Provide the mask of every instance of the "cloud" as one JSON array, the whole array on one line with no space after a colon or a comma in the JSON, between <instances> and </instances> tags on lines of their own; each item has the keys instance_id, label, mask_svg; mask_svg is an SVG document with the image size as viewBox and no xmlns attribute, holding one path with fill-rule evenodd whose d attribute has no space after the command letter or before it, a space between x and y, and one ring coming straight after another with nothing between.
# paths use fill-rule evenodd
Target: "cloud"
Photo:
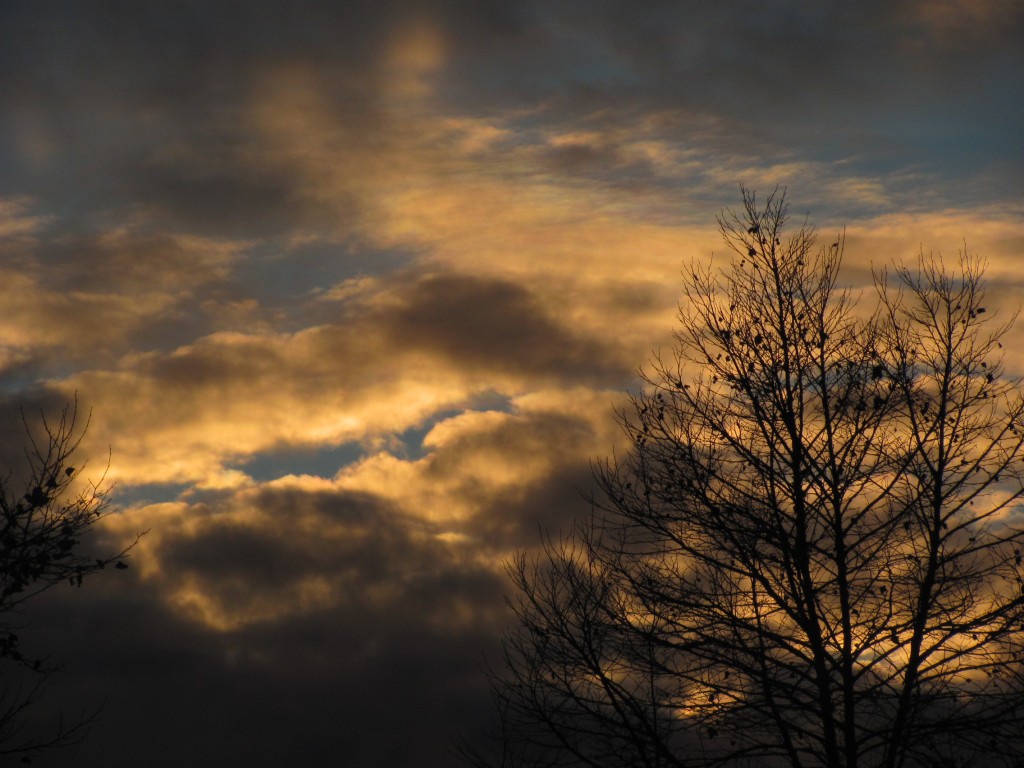
<instances>
[{"instance_id":1,"label":"cloud","mask_svg":"<svg viewBox=\"0 0 1024 768\"><path fill-rule=\"evenodd\" d=\"M423 437L421 458L405 458L383 450L339 470L333 478L291 475L268 481L192 489L175 502L134 505L102 521L95 547L115 550L134 539L139 530L149 531L132 553L132 574L175 614L224 634L338 610L382 611L394 602L410 599L409 592L432 591L436 579L466 579L461 591L478 577L493 585L501 581L502 561L518 547L534 543L537 525L566 526L587 508L583 494L591 485L590 462L625 447L611 410L617 394L579 389L530 393L511 402L508 411L468 411L440 421ZM461 598L449 591L447 602L424 607L415 620L455 632L455 621L495 622L495 607L470 591Z\"/></svg>"},{"instance_id":2,"label":"cloud","mask_svg":"<svg viewBox=\"0 0 1024 768\"><path fill-rule=\"evenodd\" d=\"M525 526L522 511L463 528L471 535L451 537L452 520L431 521L417 506L417 489L399 497L348 488L350 474L335 479L292 477L242 489L224 490L205 502L181 502L129 509L105 521L96 546L108 546L147 524L152 529L133 554L130 569L88 581L82 591L58 590L42 607L24 641L61 656L71 671L54 682L51 701L89 704L101 688L108 704L84 751L64 752L60 758L88 766L112 748L131 751L170 737L169 726L204 735L200 741L172 740L151 761L159 767L187 758L201 764L229 751L255 761L281 758L317 765L342 758L371 763L385 753L399 763L419 759L441 766L457 728L473 733L488 710L486 691L478 672L485 651L496 652L494 639L508 616L499 597L505 586L499 558L524 535L509 536L509 523ZM578 469L607 432L605 394L551 392L524 397L513 413L464 414L438 426L424 440L429 461L410 461L419 489L448 475L450 499L498 500L495 506L559 504L566 490L553 488L570 466ZM153 689L163 690L160 719L138 706L139 699ZM377 725L382 716L402 729L403 738L382 746ZM115 625L118 631L105 643L89 651L65 638L106 637ZM266 730L257 746L232 734ZM496 475L488 456L514 462ZM489 518L490 505L478 509L477 518ZM46 706L33 712L40 717L51 714ZM392 489L405 478L392 474Z\"/></svg>"},{"instance_id":3,"label":"cloud","mask_svg":"<svg viewBox=\"0 0 1024 768\"><path fill-rule=\"evenodd\" d=\"M4 488L15 499L20 497L30 476L30 456L33 439L44 451L47 445L44 418L54 429L59 425L61 411L69 406L69 416L76 415L76 426L79 433L86 423L86 413L74 413L73 402L65 401L58 394L39 388L0 394L0 469L0 488Z\"/></svg>"},{"instance_id":4,"label":"cloud","mask_svg":"<svg viewBox=\"0 0 1024 768\"><path fill-rule=\"evenodd\" d=\"M380 759L443 765L456 732L476 733L490 708L479 669L485 653L496 659L496 637L509 616L503 604L502 558L513 548L534 542L539 521L561 528L586 506L576 487L585 488L589 459L619 439L610 417L610 393L579 390L525 394L505 412L465 413L440 422L423 439L423 459L362 462L331 478L293 477L214 492L206 499L133 507L107 519L88 546L102 551L130 537L143 525L151 530L134 551L129 571L104 573L77 590L59 588L40 604L22 642L62 658L69 671L52 682L49 698L31 713L43 724L58 704L89 706L103 691L105 712L86 746L61 753L60 759L89 767L109 758L112 750L152 755L153 766L211 762L226 753L250 761L289 760L321 765L341 759L370 764ZM402 730L402 738L383 744L379 729L381 717ZM154 690L161 691L160 717L138 703ZM199 739L174 739L178 730L203 736ZM434 494L437 508L424 507L424 494ZM468 509L468 517L453 520L451 509ZM153 739L166 746L150 754Z\"/></svg>"},{"instance_id":5,"label":"cloud","mask_svg":"<svg viewBox=\"0 0 1024 768\"><path fill-rule=\"evenodd\" d=\"M69 398L76 391L95 412L89 443L112 448L111 478L131 484L191 481L217 484L225 465L287 446L319 446L377 439L421 424L435 413L464 405L484 392L516 394L555 383L594 383L628 380L633 356L618 343L583 326L566 326L520 285L492 278L408 273L363 285L362 292L335 308L334 321L292 333L219 332L167 353L156 351L125 356L115 368L82 371L49 385Z\"/></svg>"},{"instance_id":6,"label":"cloud","mask_svg":"<svg viewBox=\"0 0 1024 768\"><path fill-rule=\"evenodd\" d=\"M934 0L918 0L906 3L902 9L901 18L905 24L924 30L928 33L927 41L948 53L971 51L977 55L979 48L986 47L991 51L993 41L1008 41L1015 28L1019 29L1023 15L1019 6L1006 0L993 0L941 2Z\"/></svg>"},{"instance_id":7,"label":"cloud","mask_svg":"<svg viewBox=\"0 0 1024 768\"><path fill-rule=\"evenodd\" d=\"M825 234L847 224L847 281L870 294L870 267L925 250L955 251L961 242L990 259L992 311L1009 316L1020 288L1021 11L1010 1L825 4L636 4L598 0L581 7L538 2L186 2L28 4L4 14L0 37L5 106L0 117L0 269L3 468L22 460L18 403L52 413L76 393L94 418L84 450L98 468L110 451L125 510L107 519L90 545L103 549L149 528L128 569L49 596L36 616L36 638L70 667L53 700L86 703L109 691L108 711L84 747L55 759L84 767L139 754L150 764L445 765L451 724L475 725L488 704L477 666L503 623L501 559L536 544L538 525L565 532L587 507L592 461L624 447L611 411L651 351L670 345L682 268L722 252L713 218L743 184L761 191L788 184L795 224L808 212ZM1007 343L1009 368L1024 371L1017 343Z\"/></svg>"},{"instance_id":8,"label":"cloud","mask_svg":"<svg viewBox=\"0 0 1024 768\"><path fill-rule=\"evenodd\" d=\"M33 202L29 197L15 197L13 198L0 198L0 242L8 241L12 238L22 238L33 234L46 224L49 217L32 212Z\"/></svg>"},{"instance_id":9,"label":"cloud","mask_svg":"<svg viewBox=\"0 0 1024 768\"><path fill-rule=\"evenodd\" d=\"M56 716L56 707L90 707L105 699L103 718L92 730L88 745L60 752L59 760L85 766L108 764L116 754L144 754L148 765L212 764L223 759L320 765L341 760L370 765L385 755L401 764L422 758L443 761L457 725L472 729L486 709L486 692L478 675L484 649L493 651L496 629L506 618L500 597L503 580L368 497L335 491L314 493L278 486L239 494L214 509L195 506L130 511L110 524L128 526L140 519L157 523L134 555L129 571L105 572L78 589L58 587L36 607L33 626L21 633L26 646L60 656L69 671L52 681L48 697L29 712L41 726ZM379 725L385 718L403 737L382 742ZM140 704L161 690L158 709Z\"/></svg>"},{"instance_id":10,"label":"cloud","mask_svg":"<svg viewBox=\"0 0 1024 768\"><path fill-rule=\"evenodd\" d=\"M527 288L512 282L447 274L427 277L399 292L397 307L381 313L380 323L396 348L406 346L422 351L435 351L463 366L498 372L506 370L532 374L543 378L572 371L573 378L591 376L597 381L622 377L627 368L611 354L615 340L589 337L588 328L580 328L578 334L549 315Z\"/></svg>"},{"instance_id":11,"label":"cloud","mask_svg":"<svg viewBox=\"0 0 1024 768\"><path fill-rule=\"evenodd\" d=\"M665 182L666 148L685 147L704 163L727 166L846 159L853 174L882 182L895 168L935 174L954 157L966 158L953 174L961 181L978 180L974 195L1004 196L1007 151L1019 145L1010 110L1021 85L1003 75L1021 55L1013 44L1024 17L1013 3L876 3L847 7L800 4L769 12L754 4L712 9L683 2L644 10L611 0L590 5L586 14L529 2L513 8L455 2L362 4L304 4L288 15L268 3L249 3L244 12L190 3L171 11L155 3L138 3L128 12L35 9L14 15L4 27L1 66L12 75L3 130L13 168L4 183L87 216L131 207L137 216L212 237L282 237L318 229L346 236L358 231L384 190L442 179L453 169L435 162L445 152L467 159L438 126L473 123L459 148L476 147L474 173L511 165L488 147L532 144L547 171L643 187ZM620 139L639 134L660 151L646 158ZM535 136L538 127L578 139L549 144ZM691 188L684 173L674 191ZM951 47L950 28L964 31Z\"/></svg>"},{"instance_id":12,"label":"cloud","mask_svg":"<svg viewBox=\"0 0 1024 768\"><path fill-rule=\"evenodd\" d=\"M328 615L335 611L376 613L388 611L422 593L433 592L438 580L460 582L459 589L472 591L472 583L482 577L494 584L497 578L435 536L430 528L404 518L374 497L333 488L314 491L297 484L279 482L220 496L216 505L176 503L128 511L106 529L126 538L139 523L151 528L133 555L143 581L154 586L158 597L173 613L218 632L233 633L255 625L288 623L305 616ZM458 597L449 591L448 602L402 608L414 621L457 632ZM484 600L466 597L464 621L476 623L494 611Z\"/></svg>"},{"instance_id":13,"label":"cloud","mask_svg":"<svg viewBox=\"0 0 1024 768\"><path fill-rule=\"evenodd\" d=\"M8 263L0 269L0 300L6 308L0 323L3 352L10 364L29 359L59 358L58 362L99 362L125 350L128 343L137 341L143 334L168 323L198 291L225 279L231 267L242 258L245 243L216 241L189 235L147 234L120 227L95 234L53 236L43 231L28 238L0 241L0 254ZM38 229L39 217L34 217L33 229Z\"/></svg>"}]
</instances>

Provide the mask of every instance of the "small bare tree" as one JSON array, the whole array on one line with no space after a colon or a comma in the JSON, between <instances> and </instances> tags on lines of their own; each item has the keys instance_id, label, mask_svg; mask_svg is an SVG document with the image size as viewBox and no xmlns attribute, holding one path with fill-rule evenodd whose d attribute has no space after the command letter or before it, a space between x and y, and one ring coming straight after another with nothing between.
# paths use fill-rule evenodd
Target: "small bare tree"
<instances>
[{"instance_id":1,"label":"small bare tree","mask_svg":"<svg viewBox=\"0 0 1024 768\"><path fill-rule=\"evenodd\" d=\"M929 255L876 277L877 306L866 313L856 296L837 287L845 237L819 248L809 224L788 233L784 194L772 194L762 206L745 190L742 213L725 212L718 223L735 257L725 269L695 268L688 274L673 358L656 358L622 423L633 443L629 456L598 465L594 514L565 540L547 540L541 558L520 557L510 565L519 622L505 641L505 669L493 677L501 724L502 755L479 764L566 766L778 766L843 768L1019 764L1024 742L1024 576L1021 514L1024 405L1019 382L1004 375L1000 339L1008 329L985 311L981 261L964 253L954 265Z\"/></svg>"},{"instance_id":2,"label":"small bare tree","mask_svg":"<svg viewBox=\"0 0 1024 768\"><path fill-rule=\"evenodd\" d=\"M20 676L7 674L8 683L0 691L0 756L20 756L25 762L30 753L71 743L82 737L93 717L86 714L71 721L56 723L50 734L42 737L24 733L24 713L38 701L44 682L56 669L42 658L30 656L23 652L17 631L23 622L26 602L63 581L80 587L85 577L111 566L120 570L128 567L124 559L130 548L98 558L80 553L81 539L94 524L110 512L103 481L80 483L81 468L71 462L85 432L76 425L77 405L65 406L55 424L42 419L42 437L36 438L28 427L27 480L13 491L11 475L0 479L0 657L20 670L21 685L10 684L11 678Z\"/></svg>"}]
</instances>

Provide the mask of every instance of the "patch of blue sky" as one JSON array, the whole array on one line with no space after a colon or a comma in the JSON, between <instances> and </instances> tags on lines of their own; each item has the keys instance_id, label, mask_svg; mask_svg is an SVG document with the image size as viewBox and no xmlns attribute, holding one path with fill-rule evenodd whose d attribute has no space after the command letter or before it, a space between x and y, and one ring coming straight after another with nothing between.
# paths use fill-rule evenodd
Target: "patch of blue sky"
<instances>
[{"instance_id":1,"label":"patch of blue sky","mask_svg":"<svg viewBox=\"0 0 1024 768\"><path fill-rule=\"evenodd\" d=\"M245 289L248 298L256 299L262 306L269 307L289 304L351 278L384 274L400 269L415 260L415 254L397 249L376 249L363 247L352 242L339 242L324 238L315 238L289 248L274 240L253 247L250 257L236 266L232 278Z\"/></svg>"},{"instance_id":2,"label":"patch of blue sky","mask_svg":"<svg viewBox=\"0 0 1024 768\"><path fill-rule=\"evenodd\" d=\"M263 452L233 464L230 468L243 472L257 482L267 482L289 475L306 475L328 478L332 477L344 468L356 463L378 449L364 442L352 441L340 445L315 448L284 448ZM423 444L424 438L438 424L468 411L498 411L508 413L514 411L514 407L507 397L495 392L487 392L474 397L464 408L450 409L437 412L424 422L394 435L383 442L386 450L404 459L414 461L424 457L428 453Z\"/></svg>"},{"instance_id":3,"label":"patch of blue sky","mask_svg":"<svg viewBox=\"0 0 1024 768\"><path fill-rule=\"evenodd\" d=\"M317 448L284 448L261 453L233 466L259 482L271 481L288 475L308 475L327 478L332 477L342 468L356 462L365 456L365 448L360 442L348 442L340 445Z\"/></svg>"},{"instance_id":4,"label":"patch of blue sky","mask_svg":"<svg viewBox=\"0 0 1024 768\"><path fill-rule=\"evenodd\" d=\"M41 377L38 368L15 364L0 373L0 395L16 395L20 398L25 398L26 392L36 388ZM61 366L61 370L66 370L67 366ZM49 369L46 373L50 373Z\"/></svg>"},{"instance_id":5,"label":"patch of blue sky","mask_svg":"<svg viewBox=\"0 0 1024 768\"><path fill-rule=\"evenodd\" d=\"M403 459L416 460L423 458L429 451L424 448L423 442L428 433L437 425L449 419L471 411L495 411L505 413L511 413L515 411L515 407L507 396L492 391L488 391L474 397L468 405L463 408L440 411L432 415L430 419L397 435L398 451L392 451L400 454Z\"/></svg>"},{"instance_id":6,"label":"patch of blue sky","mask_svg":"<svg viewBox=\"0 0 1024 768\"><path fill-rule=\"evenodd\" d=\"M134 484L130 485L122 484L114 484L108 494L108 499L115 510L176 501L194 485L190 482L182 483Z\"/></svg>"}]
</instances>

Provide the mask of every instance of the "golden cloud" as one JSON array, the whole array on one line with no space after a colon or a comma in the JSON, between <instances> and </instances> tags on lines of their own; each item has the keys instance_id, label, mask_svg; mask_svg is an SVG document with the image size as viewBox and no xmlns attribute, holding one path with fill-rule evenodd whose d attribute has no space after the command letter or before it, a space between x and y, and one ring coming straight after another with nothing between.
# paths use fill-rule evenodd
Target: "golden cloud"
<instances>
[{"instance_id":1,"label":"golden cloud","mask_svg":"<svg viewBox=\"0 0 1024 768\"><path fill-rule=\"evenodd\" d=\"M35 239L13 243L0 240L0 255L7 257L11 266L0 267L0 299L5 309L0 325L0 337L8 354L15 356L37 355L55 346L65 358L95 363L107 350L116 349L145 324L164 317L202 286L224 278L233 263L237 262L247 244L212 240L194 236L148 235L121 228L90 236L68 236L45 242Z\"/></svg>"},{"instance_id":2,"label":"golden cloud","mask_svg":"<svg viewBox=\"0 0 1024 768\"><path fill-rule=\"evenodd\" d=\"M569 464L586 466L590 460L609 454L616 446L622 449L622 437L613 418L613 405L621 400L621 393L576 388L534 392L512 399L510 412L467 412L440 422L423 438L424 458L409 460L382 451L342 470L335 479L338 487L348 491L366 493L382 499L411 516L446 526L447 530L457 532L460 524L492 509L499 500L505 503L526 493L560 467Z\"/></svg>"}]
</instances>

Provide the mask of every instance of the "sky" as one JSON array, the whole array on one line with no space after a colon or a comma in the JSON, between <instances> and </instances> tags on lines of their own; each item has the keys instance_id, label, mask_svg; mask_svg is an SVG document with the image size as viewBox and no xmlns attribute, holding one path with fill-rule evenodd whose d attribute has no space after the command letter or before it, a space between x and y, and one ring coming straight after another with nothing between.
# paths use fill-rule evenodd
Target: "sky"
<instances>
[{"instance_id":1,"label":"sky","mask_svg":"<svg viewBox=\"0 0 1024 768\"><path fill-rule=\"evenodd\" d=\"M592 462L628 449L614 417L652 353L670 346L686 266L727 258L714 221L725 207L739 207L741 184L764 195L784 186L795 227L808 218L826 238L846 230L845 284L870 301L871 271L930 250L952 256L965 247L987 259L991 308L1009 320L1024 294L1024 6L1014 0L647 2L519 0L73 2L2 0L0 15L0 457L14 473L25 441L18 412L54 414L74 398L92 420L80 451L88 475L111 484L112 513L84 546L103 555L148 530L123 570L48 592L23 618L22 645L64 664L30 717L32 727L102 705L101 716L84 743L34 760L41 766L456 766L452 743L485 727L490 715L485 666L500 664L500 636L510 622L504 562L587 514ZM1024 328L1007 343L1007 371L1024 375Z\"/></svg>"}]
</instances>

